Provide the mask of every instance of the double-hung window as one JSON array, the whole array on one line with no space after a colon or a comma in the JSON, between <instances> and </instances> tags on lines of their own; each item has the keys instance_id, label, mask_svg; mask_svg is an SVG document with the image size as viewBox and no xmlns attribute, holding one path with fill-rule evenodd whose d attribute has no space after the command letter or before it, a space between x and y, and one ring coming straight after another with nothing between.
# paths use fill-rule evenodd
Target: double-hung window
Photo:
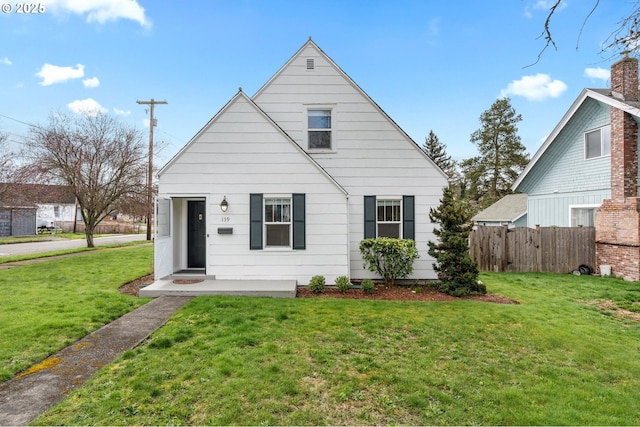
<instances>
[{"instance_id":1,"label":"double-hung window","mask_svg":"<svg viewBox=\"0 0 640 427\"><path fill-rule=\"evenodd\" d=\"M266 247L291 247L291 198L264 198L264 221L266 241Z\"/></svg>"},{"instance_id":2,"label":"double-hung window","mask_svg":"<svg viewBox=\"0 0 640 427\"><path fill-rule=\"evenodd\" d=\"M331 127L331 109L310 109L308 112L308 149L313 150L329 150L332 148Z\"/></svg>"},{"instance_id":3,"label":"double-hung window","mask_svg":"<svg viewBox=\"0 0 640 427\"><path fill-rule=\"evenodd\" d=\"M596 158L610 155L611 149L611 131L610 126L604 126L604 127L587 132L584 133L585 147L585 158L588 159Z\"/></svg>"},{"instance_id":4,"label":"double-hung window","mask_svg":"<svg viewBox=\"0 0 640 427\"><path fill-rule=\"evenodd\" d=\"M397 199L393 200L380 199L382 200L377 200L377 236L380 237L401 238L401 226L402 222L401 211L401 200Z\"/></svg>"},{"instance_id":5,"label":"double-hung window","mask_svg":"<svg viewBox=\"0 0 640 427\"><path fill-rule=\"evenodd\" d=\"M306 212L305 193L295 193L288 195L265 195L253 192L250 196L250 223L249 242L251 250L260 250L270 248L289 248L293 250L304 250L306 246Z\"/></svg>"},{"instance_id":6,"label":"double-hung window","mask_svg":"<svg viewBox=\"0 0 640 427\"><path fill-rule=\"evenodd\" d=\"M397 196L387 196L377 197L372 195L368 195L364 197L364 238L388 237L392 238L415 239L415 196L411 195Z\"/></svg>"}]
</instances>

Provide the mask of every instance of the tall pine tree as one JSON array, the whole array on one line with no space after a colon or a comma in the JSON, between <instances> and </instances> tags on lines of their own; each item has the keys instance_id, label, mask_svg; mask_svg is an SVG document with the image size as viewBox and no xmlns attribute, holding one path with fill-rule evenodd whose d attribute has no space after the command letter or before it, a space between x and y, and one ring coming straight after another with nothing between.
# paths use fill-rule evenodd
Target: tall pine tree
<instances>
[{"instance_id":1,"label":"tall pine tree","mask_svg":"<svg viewBox=\"0 0 640 427\"><path fill-rule=\"evenodd\" d=\"M521 115L516 113L509 98L503 98L495 101L490 108L480 115L481 128L472 133L470 141L478 146L479 156L462 161L461 168L465 179L470 185L469 192L471 197L484 208L506 195L511 193L511 186L529 162L529 157L519 135L517 125L522 119Z\"/></svg>"},{"instance_id":2,"label":"tall pine tree","mask_svg":"<svg viewBox=\"0 0 640 427\"><path fill-rule=\"evenodd\" d=\"M425 142L422 147L425 152L446 174L450 178L454 178L456 162L446 153L446 145L440 141L437 135L431 129L427 138L425 138Z\"/></svg>"}]
</instances>

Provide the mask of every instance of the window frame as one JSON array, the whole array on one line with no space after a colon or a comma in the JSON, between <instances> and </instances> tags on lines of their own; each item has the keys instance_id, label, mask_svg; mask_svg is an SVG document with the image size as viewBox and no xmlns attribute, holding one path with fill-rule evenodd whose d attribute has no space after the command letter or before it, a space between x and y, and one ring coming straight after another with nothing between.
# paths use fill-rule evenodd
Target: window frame
<instances>
[{"instance_id":1,"label":"window frame","mask_svg":"<svg viewBox=\"0 0 640 427\"><path fill-rule=\"evenodd\" d=\"M582 225L584 227L595 227L595 212L600 206L600 204L578 204L576 205L569 205L569 221L568 223L570 227L579 227L580 225L573 225L573 211L579 209L589 209L589 210L593 209L593 225Z\"/></svg>"},{"instance_id":2,"label":"window frame","mask_svg":"<svg viewBox=\"0 0 640 427\"><path fill-rule=\"evenodd\" d=\"M583 138L584 148L584 159L589 160L598 159L604 157L609 157L611 154L611 125L607 125L599 128L594 129L584 132ZM596 133L599 132L600 141L600 148L599 155L595 155L589 156L589 151L588 136ZM604 137L608 134L608 138ZM605 148L609 148L606 151Z\"/></svg>"},{"instance_id":3,"label":"window frame","mask_svg":"<svg viewBox=\"0 0 640 427\"><path fill-rule=\"evenodd\" d=\"M262 226L264 239L263 244L263 249L270 250L289 250L293 249L293 194L264 194L262 202L262 218L263 222ZM277 200L288 201L288 221L267 221L267 206L269 201L279 201ZM268 227L274 225L288 225L288 245L268 245Z\"/></svg>"},{"instance_id":4,"label":"window frame","mask_svg":"<svg viewBox=\"0 0 640 427\"><path fill-rule=\"evenodd\" d=\"M401 197L393 196L381 196L376 198L376 237L385 237L380 235L380 225L396 225L398 229L398 238L403 239L403 201ZM386 208L391 206L393 215L394 207L398 207L397 214L397 220L386 220L381 221L379 217L379 210L382 204L385 219L386 219ZM388 207L386 203L391 203Z\"/></svg>"},{"instance_id":5,"label":"window frame","mask_svg":"<svg viewBox=\"0 0 640 427\"><path fill-rule=\"evenodd\" d=\"M305 134L307 150L311 152L334 152L335 142L335 106L331 105L307 105L305 108L305 126L306 132ZM327 128L314 128L309 126L310 111L328 111L329 113L330 126ZM311 140L310 135L311 132L326 132L329 136L329 147L324 147L312 148L310 145Z\"/></svg>"}]
</instances>

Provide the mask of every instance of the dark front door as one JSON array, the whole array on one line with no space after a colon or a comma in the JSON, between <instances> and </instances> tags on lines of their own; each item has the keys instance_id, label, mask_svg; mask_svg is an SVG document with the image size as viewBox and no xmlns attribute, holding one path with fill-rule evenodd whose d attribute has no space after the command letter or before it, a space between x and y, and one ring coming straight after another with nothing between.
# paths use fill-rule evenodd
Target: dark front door
<instances>
[{"instance_id":1,"label":"dark front door","mask_svg":"<svg viewBox=\"0 0 640 427\"><path fill-rule=\"evenodd\" d=\"M188 268L205 268L206 256L206 226L205 201L188 201L188 252L187 256L188 260L187 265Z\"/></svg>"}]
</instances>

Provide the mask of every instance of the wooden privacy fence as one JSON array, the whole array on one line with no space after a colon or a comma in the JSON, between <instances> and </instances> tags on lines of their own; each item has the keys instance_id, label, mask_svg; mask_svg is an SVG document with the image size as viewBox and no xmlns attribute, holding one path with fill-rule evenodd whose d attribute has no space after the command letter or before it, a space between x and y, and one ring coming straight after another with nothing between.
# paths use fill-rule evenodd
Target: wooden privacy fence
<instances>
[{"instance_id":1,"label":"wooden privacy fence","mask_svg":"<svg viewBox=\"0 0 640 427\"><path fill-rule=\"evenodd\" d=\"M470 234L470 255L481 271L512 272L539 272L570 273L584 263L595 271L595 227L544 227L532 228L522 227L509 229L505 226L479 226Z\"/></svg>"}]
</instances>

